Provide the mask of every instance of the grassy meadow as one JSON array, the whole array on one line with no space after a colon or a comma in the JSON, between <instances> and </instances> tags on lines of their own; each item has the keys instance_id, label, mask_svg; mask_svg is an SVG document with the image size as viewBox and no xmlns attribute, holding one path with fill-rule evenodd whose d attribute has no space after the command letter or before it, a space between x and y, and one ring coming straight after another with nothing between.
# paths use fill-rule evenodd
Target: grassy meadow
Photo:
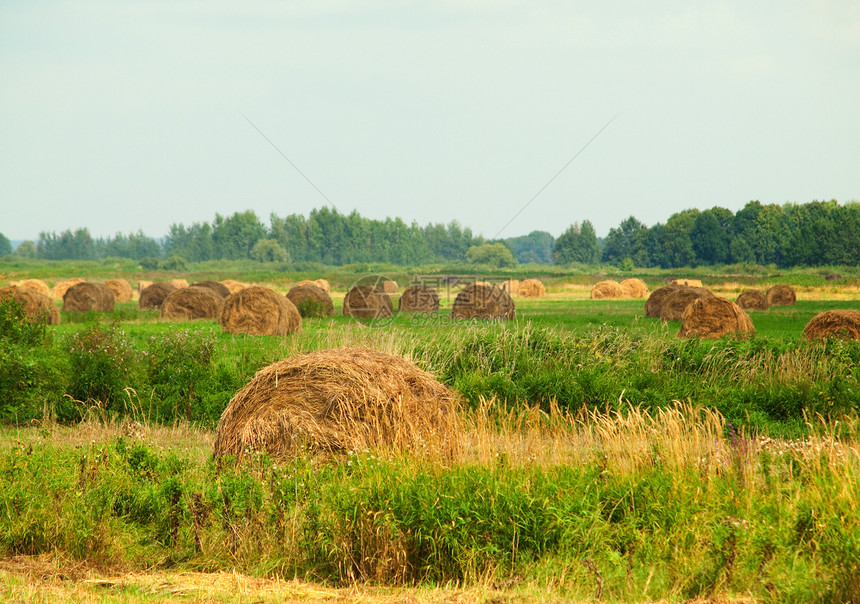
<instances>
[{"instance_id":1,"label":"grassy meadow","mask_svg":"<svg viewBox=\"0 0 860 604\"><path fill-rule=\"evenodd\" d=\"M851 601L860 599L860 445L857 417L860 389L860 342L805 342L800 331L816 313L833 308L860 308L856 274L844 270L840 282L824 281L825 271L772 274L758 266L745 275L736 267L725 273L687 272L732 299L744 288L778 281L797 285L798 304L752 313L756 337L707 341L677 339L678 324L644 318L644 300L589 300L590 283L608 276L579 273L543 275L549 295L538 299L517 298L517 321L507 323L453 322L443 310L452 302L444 294L439 315L399 315L391 322L368 325L343 316L304 320L302 332L283 338L229 335L212 320L170 324L131 303L118 303L112 316L64 313L60 326L21 328L9 317L0 318L0 499L0 596L27 601L103 599L140 602L209 598L243 602L351 598L357 601L648 601L652 600ZM290 355L340 346L364 346L408 357L462 396L455 458L438 459L395 450L351 451L339 457L279 461L260 454L241 464L218 468L212 458L213 429L229 399L262 367ZM333 284L336 309L355 268L295 275L202 269L187 280L232 278L285 290L297 279L323 275ZM117 266L3 266L5 283L29 275L51 281L76 274L147 279L152 275L106 274ZM405 286L409 271L387 266L385 271ZM639 274L653 290L669 275ZM239 580L257 586L243 594L224 586ZM216 587L203 577L224 577Z\"/></svg>"}]
</instances>

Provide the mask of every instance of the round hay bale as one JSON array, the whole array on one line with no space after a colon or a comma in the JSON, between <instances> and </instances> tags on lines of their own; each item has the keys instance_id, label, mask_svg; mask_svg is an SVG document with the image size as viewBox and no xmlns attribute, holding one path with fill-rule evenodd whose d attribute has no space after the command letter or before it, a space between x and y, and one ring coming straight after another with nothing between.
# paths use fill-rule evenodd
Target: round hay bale
<instances>
[{"instance_id":1,"label":"round hay bale","mask_svg":"<svg viewBox=\"0 0 860 604\"><path fill-rule=\"evenodd\" d=\"M619 298L624 294L619 283L613 280L605 280L596 283L592 288L590 295L591 299L596 299Z\"/></svg>"},{"instance_id":2,"label":"round hay bale","mask_svg":"<svg viewBox=\"0 0 860 604\"><path fill-rule=\"evenodd\" d=\"M663 300L660 309L659 318L664 321L680 321L687 306L696 299L714 296L709 290L703 288L686 286L681 286L676 290L669 293Z\"/></svg>"},{"instance_id":3,"label":"round hay bale","mask_svg":"<svg viewBox=\"0 0 860 604\"><path fill-rule=\"evenodd\" d=\"M674 279L670 281L670 284L677 285L703 288L702 280L692 279Z\"/></svg>"},{"instance_id":4,"label":"round hay bale","mask_svg":"<svg viewBox=\"0 0 860 604\"><path fill-rule=\"evenodd\" d=\"M664 301L667 296L678 289L683 286L673 284L669 284L653 291L648 298L645 305L646 317L650 317L655 318L660 317L660 310Z\"/></svg>"},{"instance_id":5,"label":"round hay bale","mask_svg":"<svg viewBox=\"0 0 860 604\"><path fill-rule=\"evenodd\" d=\"M358 285L351 288L343 300L343 315L348 316L354 316L358 318L370 318L375 319L388 318L393 315L393 305L390 296L383 289L369 285Z\"/></svg>"},{"instance_id":6,"label":"round hay bale","mask_svg":"<svg viewBox=\"0 0 860 604\"><path fill-rule=\"evenodd\" d=\"M105 281L105 285L113 292L116 302L130 302L133 298L133 291L128 281L122 278L116 278Z\"/></svg>"},{"instance_id":7,"label":"round hay bale","mask_svg":"<svg viewBox=\"0 0 860 604\"><path fill-rule=\"evenodd\" d=\"M542 297L546 295L546 291L542 282L537 279L525 279L520 284L518 294L523 297Z\"/></svg>"},{"instance_id":8,"label":"round hay bale","mask_svg":"<svg viewBox=\"0 0 860 604\"><path fill-rule=\"evenodd\" d=\"M432 287L420 284L415 284L407 287L403 292L399 300L398 305L399 311L408 312L434 312L438 311L440 306L438 293Z\"/></svg>"},{"instance_id":9,"label":"round hay bale","mask_svg":"<svg viewBox=\"0 0 860 604\"><path fill-rule=\"evenodd\" d=\"M160 308L164 300L169 294L177 289L171 282L155 282L143 289L140 293L138 303L140 309L156 309Z\"/></svg>"},{"instance_id":10,"label":"round hay bale","mask_svg":"<svg viewBox=\"0 0 860 604\"><path fill-rule=\"evenodd\" d=\"M302 319L296 307L288 298L268 288L252 286L230 295L222 301L218 315L218 321L225 332L233 334L266 335L285 335L301 330Z\"/></svg>"},{"instance_id":11,"label":"round hay bale","mask_svg":"<svg viewBox=\"0 0 860 604\"><path fill-rule=\"evenodd\" d=\"M189 285L186 279L172 279L170 283L177 289L179 289L189 287Z\"/></svg>"},{"instance_id":12,"label":"round hay bale","mask_svg":"<svg viewBox=\"0 0 860 604\"><path fill-rule=\"evenodd\" d=\"M836 309L820 313L811 319L804 328L803 333L806 339L811 340L823 339L832 337L846 339L860 340L860 311Z\"/></svg>"},{"instance_id":13,"label":"round hay bale","mask_svg":"<svg viewBox=\"0 0 860 604\"><path fill-rule=\"evenodd\" d=\"M314 285L322 289L327 293L330 293L330 286L328 281L324 279L319 279L315 280L303 280L297 283L297 286L306 285Z\"/></svg>"},{"instance_id":14,"label":"round hay bale","mask_svg":"<svg viewBox=\"0 0 860 604\"><path fill-rule=\"evenodd\" d=\"M767 301L770 306L783 305L795 305L796 301L796 293L794 289L788 285L778 284L768 289L766 293Z\"/></svg>"},{"instance_id":15,"label":"round hay bale","mask_svg":"<svg viewBox=\"0 0 860 604\"><path fill-rule=\"evenodd\" d=\"M515 303L509 294L500 288L488 284L474 283L459 292L454 301L451 316L456 319L515 319Z\"/></svg>"},{"instance_id":16,"label":"round hay bale","mask_svg":"<svg viewBox=\"0 0 860 604\"><path fill-rule=\"evenodd\" d=\"M695 337L707 339L717 339L729 333L738 334L753 334L755 330L749 315L735 303L728 299L711 295L694 299L684 310L682 316L682 325L678 337Z\"/></svg>"},{"instance_id":17,"label":"round hay bale","mask_svg":"<svg viewBox=\"0 0 860 604\"><path fill-rule=\"evenodd\" d=\"M249 286L247 284L234 280L228 279L226 280L222 280L220 283L226 287L231 294L234 294Z\"/></svg>"},{"instance_id":18,"label":"round hay bale","mask_svg":"<svg viewBox=\"0 0 860 604\"><path fill-rule=\"evenodd\" d=\"M302 317L324 317L334 315L334 306L331 298L327 292L313 282L305 282L305 285L297 285L290 289L286 296L294 305Z\"/></svg>"},{"instance_id":19,"label":"round hay bale","mask_svg":"<svg viewBox=\"0 0 860 604\"><path fill-rule=\"evenodd\" d=\"M630 298L647 298L649 294L648 286L640 279L636 278L628 278L620 282L619 285L622 291L622 296Z\"/></svg>"},{"instance_id":20,"label":"round hay bale","mask_svg":"<svg viewBox=\"0 0 860 604\"><path fill-rule=\"evenodd\" d=\"M501 288L509 294L513 296L519 294L520 280L508 280L501 283Z\"/></svg>"},{"instance_id":21,"label":"round hay bale","mask_svg":"<svg viewBox=\"0 0 860 604\"><path fill-rule=\"evenodd\" d=\"M168 294L164 299L161 305L161 318L166 319L191 320L205 318L217 319L222 299L212 288L190 286L186 288L176 289Z\"/></svg>"},{"instance_id":22,"label":"round hay bale","mask_svg":"<svg viewBox=\"0 0 860 604\"><path fill-rule=\"evenodd\" d=\"M139 295L148 287L153 284L153 281L145 280L140 280L138 283L138 295Z\"/></svg>"},{"instance_id":23,"label":"round hay bale","mask_svg":"<svg viewBox=\"0 0 860 604\"><path fill-rule=\"evenodd\" d=\"M231 291L226 286L219 282L208 280L193 283L190 287L201 287L210 289L221 298L225 298L231 294Z\"/></svg>"},{"instance_id":24,"label":"round hay bale","mask_svg":"<svg viewBox=\"0 0 860 604\"><path fill-rule=\"evenodd\" d=\"M63 305L62 310L69 312L85 312L89 311L104 312L113 312L115 303L115 298L113 292L105 285L100 283L85 282L72 285L63 296Z\"/></svg>"},{"instance_id":25,"label":"round hay bale","mask_svg":"<svg viewBox=\"0 0 860 604\"><path fill-rule=\"evenodd\" d=\"M25 315L30 321L51 324L60 324L60 312L51 298L43 293L33 289L14 286L0 287L0 301L4 301L8 299L15 299L23 309Z\"/></svg>"},{"instance_id":26,"label":"round hay bale","mask_svg":"<svg viewBox=\"0 0 860 604\"><path fill-rule=\"evenodd\" d=\"M768 310L769 306L766 295L761 291L757 289L746 289L737 297L737 304L741 309L748 310Z\"/></svg>"},{"instance_id":27,"label":"round hay bale","mask_svg":"<svg viewBox=\"0 0 860 604\"><path fill-rule=\"evenodd\" d=\"M10 284L18 287L37 291L45 295L50 297L52 293L51 288L43 281L39 279L29 279Z\"/></svg>"},{"instance_id":28,"label":"round hay bale","mask_svg":"<svg viewBox=\"0 0 860 604\"><path fill-rule=\"evenodd\" d=\"M285 359L260 370L232 399L222 414L215 436L214 453L217 459L225 455L242 456L255 451L264 451L278 459L287 460L305 456L309 453L326 455L384 447L421 454L453 453L459 441L456 410L457 400L453 392L406 359L366 348L341 348L304 354Z\"/></svg>"},{"instance_id":29,"label":"round hay bale","mask_svg":"<svg viewBox=\"0 0 860 604\"><path fill-rule=\"evenodd\" d=\"M394 294L399 292L398 284L394 281L386 279L384 279L379 282L378 286L387 294Z\"/></svg>"},{"instance_id":30,"label":"round hay bale","mask_svg":"<svg viewBox=\"0 0 860 604\"><path fill-rule=\"evenodd\" d=\"M53 297L55 298L62 299L68 289L74 285L78 283L84 282L84 279L78 278L72 278L65 280L61 281L56 284L53 289Z\"/></svg>"}]
</instances>

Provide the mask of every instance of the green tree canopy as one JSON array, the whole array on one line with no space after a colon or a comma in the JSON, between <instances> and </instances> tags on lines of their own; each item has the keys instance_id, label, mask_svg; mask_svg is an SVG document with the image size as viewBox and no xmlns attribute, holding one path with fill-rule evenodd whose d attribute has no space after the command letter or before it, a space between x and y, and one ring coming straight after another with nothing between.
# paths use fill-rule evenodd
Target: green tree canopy
<instances>
[{"instance_id":1,"label":"green tree canopy","mask_svg":"<svg viewBox=\"0 0 860 604\"><path fill-rule=\"evenodd\" d=\"M8 255L12 253L12 246L10 240L2 233L0 233L0 256Z\"/></svg>"},{"instance_id":2,"label":"green tree canopy","mask_svg":"<svg viewBox=\"0 0 860 604\"><path fill-rule=\"evenodd\" d=\"M280 246L276 240L272 239L262 239L255 244L250 253L251 258L260 262L286 262L288 258L287 252Z\"/></svg>"},{"instance_id":3,"label":"green tree canopy","mask_svg":"<svg viewBox=\"0 0 860 604\"><path fill-rule=\"evenodd\" d=\"M486 265L498 268L513 266L517 266L517 261L512 251L504 243L498 242L493 243L485 243L477 246L473 246L468 249L465 256L467 261L472 264L477 264Z\"/></svg>"}]
</instances>

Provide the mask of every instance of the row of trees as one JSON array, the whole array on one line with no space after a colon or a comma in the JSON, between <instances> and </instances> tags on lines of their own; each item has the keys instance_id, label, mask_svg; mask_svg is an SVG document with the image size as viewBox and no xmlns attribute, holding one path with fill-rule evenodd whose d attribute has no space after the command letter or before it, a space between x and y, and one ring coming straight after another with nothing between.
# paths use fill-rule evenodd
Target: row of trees
<instances>
[{"instance_id":1,"label":"row of trees","mask_svg":"<svg viewBox=\"0 0 860 604\"><path fill-rule=\"evenodd\" d=\"M306 217L295 213L282 218L272 213L268 227L251 210L227 216L216 215L213 223L173 224L161 242L139 233L94 240L86 228L58 233L41 232L38 242L23 242L14 254L56 260L119 257L143 261L162 258L193 262L224 259L250 259L279 262L311 261L332 265L374 262L410 265L452 261L508 266L518 263L591 264L603 262L626 266L667 268L734 263L774 264L781 267L860 264L860 203L814 202L803 204L765 205L753 200L735 214L721 206L705 210L684 210L649 228L632 216L610 230L604 241L598 238L590 221L576 222L557 238L543 231L491 243L455 222L449 224L409 225L400 219L371 220L355 212L345 215L327 208L316 209ZM0 233L0 256L12 252L9 240Z\"/></svg>"}]
</instances>

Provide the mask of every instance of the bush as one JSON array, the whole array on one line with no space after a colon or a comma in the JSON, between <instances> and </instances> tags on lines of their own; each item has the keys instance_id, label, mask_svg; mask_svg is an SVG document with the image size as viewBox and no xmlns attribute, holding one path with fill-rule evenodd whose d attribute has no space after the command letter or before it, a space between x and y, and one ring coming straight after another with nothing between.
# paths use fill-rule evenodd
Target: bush
<instances>
[{"instance_id":1,"label":"bush","mask_svg":"<svg viewBox=\"0 0 860 604\"><path fill-rule=\"evenodd\" d=\"M146 358L146 371L150 384L158 402L158 420L169 421L181 417L189 420L202 419L204 414L197 407L204 390L201 386L209 382L212 374L211 361L216 339L213 331L193 331L187 330L173 331L151 336L148 350L143 354Z\"/></svg>"},{"instance_id":2,"label":"bush","mask_svg":"<svg viewBox=\"0 0 860 604\"><path fill-rule=\"evenodd\" d=\"M116 411L123 409L119 403L126 398L125 389L134 386L133 376L137 367L137 353L123 333L113 326L94 325L72 335L68 340L66 348L70 364L69 395L81 402L98 402L102 409Z\"/></svg>"}]
</instances>

